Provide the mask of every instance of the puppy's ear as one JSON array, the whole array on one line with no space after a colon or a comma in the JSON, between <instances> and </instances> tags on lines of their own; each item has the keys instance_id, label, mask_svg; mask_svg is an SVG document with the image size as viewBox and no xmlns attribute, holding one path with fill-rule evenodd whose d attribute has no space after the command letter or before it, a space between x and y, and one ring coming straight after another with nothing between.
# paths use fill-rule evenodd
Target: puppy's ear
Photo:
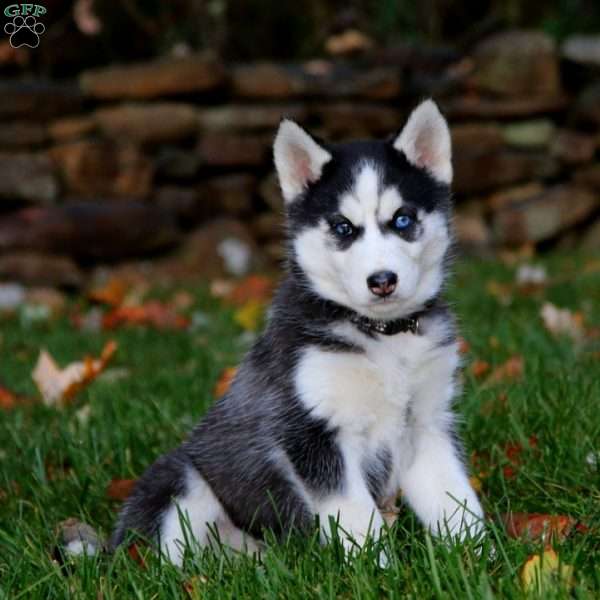
<instances>
[{"instance_id":1,"label":"puppy's ear","mask_svg":"<svg viewBox=\"0 0 600 600\"><path fill-rule=\"evenodd\" d=\"M451 161L451 141L449 129L446 121L440 112L436 104L431 100L426 100L413 110L405 126L393 143L394 148L404 153L409 162L417 167L426 169L436 180L446 184L451 184L453 173Z\"/></svg>"},{"instance_id":2,"label":"puppy's ear","mask_svg":"<svg viewBox=\"0 0 600 600\"><path fill-rule=\"evenodd\" d=\"M316 181L320 178L324 165L332 159L330 153L318 144L309 134L293 121L283 120L280 125L274 144L274 160L285 202L289 203L295 198L311 183Z\"/></svg>"}]
</instances>

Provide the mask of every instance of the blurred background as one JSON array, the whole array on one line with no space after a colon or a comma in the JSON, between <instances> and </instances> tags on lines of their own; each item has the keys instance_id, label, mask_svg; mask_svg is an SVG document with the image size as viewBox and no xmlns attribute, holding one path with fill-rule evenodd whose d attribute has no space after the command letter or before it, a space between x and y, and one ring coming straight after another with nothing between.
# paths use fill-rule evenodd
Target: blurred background
<instances>
[{"instance_id":1,"label":"blurred background","mask_svg":"<svg viewBox=\"0 0 600 600\"><path fill-rule=\"evenodd\" d=\"M0 40L0 281L77 290L109 272L123 278L144 277L159 281L241 276L257 269L276 268L282 256L281 200L272 168L271 143L281 116L293 118L316 134L332 140L389 135L399 129L412 107L422 98L431 96L439 103L451 123L454 138L456 227L461 252L489 257L501 252L600 250L600 3L592 0L523 1L361 0L291 3L278 0L80 1L40 0L35 18L20 4L4 3Z\"/></svg>"}]
</instances>

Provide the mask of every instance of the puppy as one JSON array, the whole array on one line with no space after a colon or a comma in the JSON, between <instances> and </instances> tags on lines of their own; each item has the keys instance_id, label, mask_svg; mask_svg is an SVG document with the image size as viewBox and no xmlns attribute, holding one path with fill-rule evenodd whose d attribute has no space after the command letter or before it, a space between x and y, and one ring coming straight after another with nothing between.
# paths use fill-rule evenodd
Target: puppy
<instances>
[{"instance_id":1,"label":"puppy","mask_svg":"<svg viewBox=\"0 0 600 600\"><path fill-rule=\"evenodd\" d=\"M377 507L400 490L422 523L434 534L462 537L480 530L482 510L469 481L453 429L452 400L456 390L455 375L459 362L454 320L442 297L451 240L451 143L448 124L430 99L417 106L400 134L386 141L357 141L338 145L322 143L289 119L282 121L274 143L274 157L287 215L288 253L286 275L275 296L264 332L244 359L228 392L218 400L181 446L158 459L140 479L122 511L111 542L115 548L131 529L154 540L172 562L181 563L187 540L203 546L217 539L233 548L254 550L265 528L282 535L292 529L308 531L318 520L324 542L337 527L348 549L380 536L385 524Z\"/></svg>"}]
</instances>

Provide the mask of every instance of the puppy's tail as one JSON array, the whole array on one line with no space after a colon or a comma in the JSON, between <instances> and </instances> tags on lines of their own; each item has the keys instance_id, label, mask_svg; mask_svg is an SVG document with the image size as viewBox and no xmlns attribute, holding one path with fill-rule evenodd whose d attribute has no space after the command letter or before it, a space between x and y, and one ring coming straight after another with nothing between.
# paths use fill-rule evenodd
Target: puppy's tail
<instances>
[{"instance_id":1,"label":"puppy's tail","mask_svg":"<svg viewBox=\"0 0 600 600\"><path fill-rule=\"evenodd\" d=\"M131 531L150 541L155 541L159 534L163 516L174 498L185 492L185 471L192 465L180 447L173 451L160 457L151 465L137 482L131 494L125 503L119 515L117 524L109 542L109 550L113 551L126 540Z\"/></svg>"}]
</instances>

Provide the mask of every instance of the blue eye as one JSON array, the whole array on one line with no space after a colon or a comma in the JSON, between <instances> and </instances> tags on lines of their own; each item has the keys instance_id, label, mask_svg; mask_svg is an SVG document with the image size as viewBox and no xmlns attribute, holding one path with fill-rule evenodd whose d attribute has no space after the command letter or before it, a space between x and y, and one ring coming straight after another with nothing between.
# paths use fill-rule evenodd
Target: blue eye
<instances>
[{"instance_id":1,"label":"blue eye","mask_svg":"<svg viewBox=\"0 0 600 600\"><path fill-rule=\"evenodd\" d=\"M393 221L393 227L398 230L405 230L410 227L414 223L414 219L410 216L405 214L402 214L395 217Z\"/></svg>"},{"instance_id":2,"label":"blue eye","mask_svg":"<svg viewBox=\"0 0 600 600\"><path fill-rule=\"evenodd\" d=\"M350 222L346 221L337 222L333 227L334 232L340 237L344 237L344 238L352 236L355 232L354 228Z\"/></svg>"}]
</instances>

